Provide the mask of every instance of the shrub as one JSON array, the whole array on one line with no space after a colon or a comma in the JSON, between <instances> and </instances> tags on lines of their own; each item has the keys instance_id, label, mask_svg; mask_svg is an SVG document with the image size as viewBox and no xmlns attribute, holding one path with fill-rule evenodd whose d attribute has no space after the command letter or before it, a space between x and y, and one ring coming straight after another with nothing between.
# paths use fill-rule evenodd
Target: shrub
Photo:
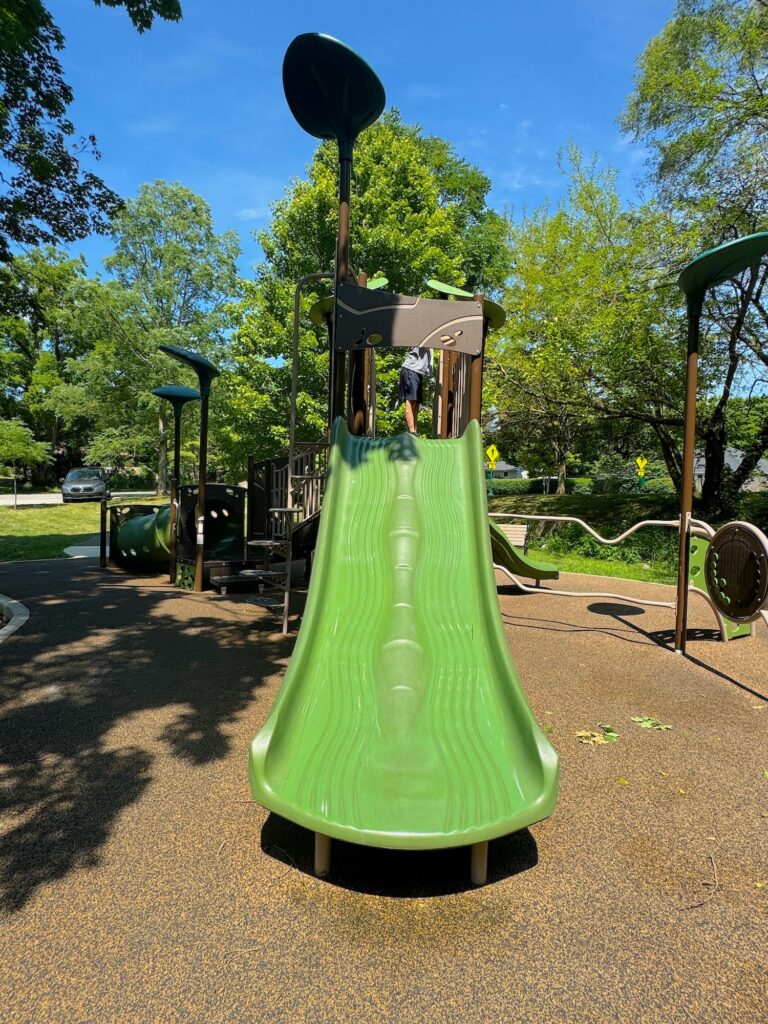
<instances>
[{"instance_id":1,"label":"shrub","mask_svg":"<svg viewBox=\"0 0 768 1024\"><path fill-rule=\"evenodd\" d=\"M493 479L493 493L497 496L505 496L535 494L545 494L544 486L547 478L529 478L527 479ZM592 482L591 478L566 478L566 494L583 494L592 493L591 488ZM552 476L549 480L549 488L547 493L555 494L557 486L557 478Z\"/></svg>"}]
</instances>

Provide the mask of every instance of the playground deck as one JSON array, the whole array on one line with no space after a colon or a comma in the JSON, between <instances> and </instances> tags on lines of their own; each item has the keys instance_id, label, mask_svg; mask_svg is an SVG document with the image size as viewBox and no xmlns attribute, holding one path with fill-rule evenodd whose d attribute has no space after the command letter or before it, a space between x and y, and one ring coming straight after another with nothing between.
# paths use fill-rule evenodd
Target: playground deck
<instances>
[{"instance_id":1,"label":"playground deck","mask_svg":"<svg viewBox=\"0 0 768 1024\"><path fill-rule=\"evenodd\" d=\"M337 844L329 882L312 877L312 835L261 810L248 797L248 745L269 711L296 636L280 637L274 615L236 598L173 593L162 581L99 571L91 560L5 564L0 589L28 605L31 620L0 649L0 999L4 1021L231 1022L461 1022L762 1024L768 1016L764 955L768 904L768 788L766 752L768 697L768 631L725 645L712 641L705 604L692 603L692 623L705 633L690 642L688 660L669 653L673 613L603 600L567 600L503 588L500 601L512 654L535 714L561 754L561 796L551 819L491 844L488 886L476 890L467 885L467 850L398 854ZM559 587L668 596L670 588L563 575ZM612 724L621 738L609 746L584 747L575 734ZM640 729L631 715L650 715L674 727L664 732Z\"/></svg>"}]
</instances>

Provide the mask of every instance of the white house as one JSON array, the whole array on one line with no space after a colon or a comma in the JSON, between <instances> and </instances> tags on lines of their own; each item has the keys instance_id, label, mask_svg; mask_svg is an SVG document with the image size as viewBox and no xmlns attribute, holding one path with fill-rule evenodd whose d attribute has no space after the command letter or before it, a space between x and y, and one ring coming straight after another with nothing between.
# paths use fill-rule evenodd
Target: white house
<instances>
[{"instance_id":1,"label":"white house","mask_svg":"<svg viewBox=\"0 0 768 1024\"><path fill-rule=\"evenodd\" d=\"M763 491L768 490L768 459L762 459L758 464L754 475L743 487L743 491ZM694 460L694 477L696 490L701 490L704 480L705 460L702 452L696 452ZM737 469L743 457L743 451L733 448L727 448L725 455L725 466L732 470Z\"/></svg>"}]
</instances>

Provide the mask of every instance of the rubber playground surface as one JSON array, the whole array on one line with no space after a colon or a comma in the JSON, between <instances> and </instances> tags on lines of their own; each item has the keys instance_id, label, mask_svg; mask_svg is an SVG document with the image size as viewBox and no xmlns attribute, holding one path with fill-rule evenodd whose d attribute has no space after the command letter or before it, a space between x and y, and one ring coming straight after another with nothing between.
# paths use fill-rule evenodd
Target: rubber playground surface
<instances>
[{"instance_id":1,"label":"rubber playground surface","mask_svg":"<svg viewBox=\"0 0 768 1024\"><path fill-rule=\"evenodd\" d=\"M768 908L768 630L758 627L756 638L718 644L705 603L693 601L688 659L671 654L672 612L603 599L564 599L500 588L506 637L531 707L561 755L560 799L551 819L491 844L488 886L470 887L468 851L390 852L335 843L329 880L312 876L312 834L267 813L250 801L247 780L248 745L269 712L296 637L280 637L275 616L240 597L177 594L158 579L99 571L94 560L3 564L0 590L26 604L32 616L0 649L0 1000L3 1022L329 1022L503 1022L763 1024L768 1017L766 947ZM672 592L656 585L564 575L557 585L665 598ZM576 732L600 732L599 723L613 725L619 742L593 746L578 743ZM643 729L629 718L647 714L672 729Z\"/></svg>"}]
</instances>

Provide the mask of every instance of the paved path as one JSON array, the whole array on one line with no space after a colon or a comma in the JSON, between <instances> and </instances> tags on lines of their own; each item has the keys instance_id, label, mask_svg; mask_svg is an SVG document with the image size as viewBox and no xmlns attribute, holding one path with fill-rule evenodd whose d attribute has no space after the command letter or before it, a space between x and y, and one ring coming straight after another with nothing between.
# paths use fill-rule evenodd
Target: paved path
<instances>
[{"instance_id":1,"label":"paved path","mask_svg":"<svg viewBox=\"0 0 768 1024\"><path fill-rule=\"evenodd\" d=\"M0 650L0 1002L4 1024L101 1022L244 1022L256 1024L466 1024L691 1024L764 1024L768 1016L765 963L768 892L768 807L768 704L749 691L768 689L768 632L723 646L710 640L707 609L696 609L689 660L669 653L673 615L617 602L567 600L502 590L500 599L510 647L535 712L562 754L561 797L552 819L491 846L490 884L476 891L467 887L468 852L394 854L335 843L333 875L325 882L311 876L312 836L255 806L247 796L247 746L269 711L295 639L275 634L276 619L243 600L176 593L161 581L99 571L94 562L49 561L2 566L0 589L27 604L32 618ZM599 721L615 725L620 742L592 749L576 742L576 731L597 729ZM649 714L674 727L665 733L641 730L629 717ZM621 582L628 594L670 594L669 588ZM587 589L595 582L568 576L566 586Z\"/></svg>"},{"instance_id":2,"label":"paved path","mask_svg":"<svg viewBox=\"0 0 768 1024\"><path fill-rule=\"evenodd\" d=\"M34 493L20 492L17 497L18 505L59 505L63 504L61 492L49 493ZM112 496L115 499L155 496L155 491L132 491L128 492L114 492ZM1 493L0 498L0 507L14 507L14 494Z\"/></svg>"}]
</instances>

